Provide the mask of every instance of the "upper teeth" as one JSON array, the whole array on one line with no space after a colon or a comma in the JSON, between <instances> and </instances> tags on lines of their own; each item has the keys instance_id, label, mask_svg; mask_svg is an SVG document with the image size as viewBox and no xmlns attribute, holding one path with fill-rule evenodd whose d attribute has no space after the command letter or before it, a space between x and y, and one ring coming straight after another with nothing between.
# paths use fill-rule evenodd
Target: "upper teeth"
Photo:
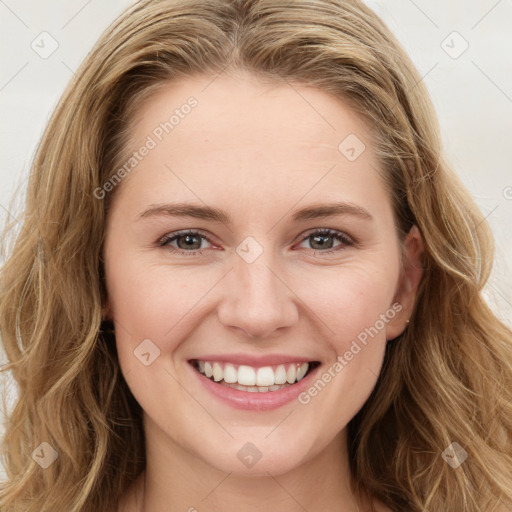
<instances>
[{"instance_id":1,"label":"upper teeth","mask_svg":"<svg viewBox=\"0 0 512 512\"><path fill-rule=\"evenodd\" d=\"M198 367L199 371L209 377L213 377L214 381L218 382L222 380L227 383L236 383L247 386L270 386L283 384L287 383L292 384L301 380L307 372L309 367L309 363L295 363L286 365L282 364L274 367L268 366L256 368L245 365L236 366L232 364L226 363L202 361L198 361Z\"/></svg>"}]
</instances>

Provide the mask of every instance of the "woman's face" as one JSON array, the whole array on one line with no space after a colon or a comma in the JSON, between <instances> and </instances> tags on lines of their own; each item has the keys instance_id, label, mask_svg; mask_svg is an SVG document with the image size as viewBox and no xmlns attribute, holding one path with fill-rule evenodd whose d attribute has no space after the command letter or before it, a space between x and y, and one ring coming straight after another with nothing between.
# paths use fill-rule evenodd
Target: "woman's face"
<instances>
[{"instance_id":1,"label":"woman's face","mask_svg":"<svg viewBox=\"0 0 512 512\"><path fill-rule=\"evenodd\" d=\"M346 426L369 397L381 369L386 342L401 333L412 308L413 294L419 278L417 231L407 239L404 267L389 194L379 175L379 165L372 151L369 132L362 120L338 100L319 90L286 84L270 87L249 76L212 78L203 76L173 84L154 95L134 119L133 156L120 174L121 184L110 183L116 189L108 219L104 252L110 314L114 321L120 365L129 387L144 410L147 448L170 458L180 453L226 472L281 474L313 459L343 440Z\"/></svg>"}]
</instances>

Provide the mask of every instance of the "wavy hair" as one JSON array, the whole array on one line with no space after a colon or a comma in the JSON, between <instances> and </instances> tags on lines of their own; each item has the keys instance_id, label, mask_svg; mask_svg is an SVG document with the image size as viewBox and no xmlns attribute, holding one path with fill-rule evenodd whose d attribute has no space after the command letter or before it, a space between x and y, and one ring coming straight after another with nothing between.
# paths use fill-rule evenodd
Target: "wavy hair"
<instances>
[{"instance_id":1,"label":"wavy hair","mask_svg":"<svg viewBox=\"0 0 512 512\"><path fill-rule=\"evenodd\" d=\"M100 201L93 192L111 179L125 160L133 114L158 87L199 73L214 76L228 69L247 71L265 81L313 86L341 99L368 121L393 203L397 229L402 238L415 223L425 243L424 272L409 328L387 346L383 369L372 395L349 425L349 450L352 478L360 488L395 511L496 511L512 497L512 331L497 319L481 296L493 262L493 239L485 219L442 155L438 124L426 89L413 65L385 24L358 0L149 0L136 3L111 25L82 64L57 105L40 142L32 164L21 230L6 229L12 244L5 243L6 262L1 272L0 331L8 362L1 370L12 374L19 391L3 439L2 456L7 476L0 489L1 512L94 512L114 509L124 492L145 467L144 435L140 408L121 374L111 325L101 319L106 296L101 259L106 216L113 192ZM442 452L455 440L470 456L455 470L443 460ZM38 446L46 441L59 455L44 471L36 462Z\"/></svg>"}]
</instances>

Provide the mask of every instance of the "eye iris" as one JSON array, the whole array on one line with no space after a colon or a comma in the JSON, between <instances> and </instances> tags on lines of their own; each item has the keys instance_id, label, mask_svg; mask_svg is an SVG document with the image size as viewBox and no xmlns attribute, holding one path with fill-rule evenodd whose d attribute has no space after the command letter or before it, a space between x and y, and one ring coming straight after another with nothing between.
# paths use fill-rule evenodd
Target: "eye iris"
<instances>
[{"instance_id":1,"label":"eye iris","mask_svg":"<svg viewBox=\"0 0 512 512\"><path fill-rule=\"evenodd\" d=\"M185 234L187 235L182 235L178 237L177 238L177 244L180 249L199 249L201 245L201 239L199 236L195 235ZM185 245L180 244L180 240L184 240L185 241Z\"/></svg>"},{"instance_id":2,"label":"eye iris","mask_svg":"<svg viewBox=\"0 0 512 512\"><path fill-rule=\"evenodd\" d=\"M311 245L313 249L332 248L333 246L333 237L330 235L323 234L320 234L316 235L312 235L312 243ZM325 243L325 239L329 239L329 242ZM317 248L314 244L318 244Z\"/></svg>"}]
</instances>

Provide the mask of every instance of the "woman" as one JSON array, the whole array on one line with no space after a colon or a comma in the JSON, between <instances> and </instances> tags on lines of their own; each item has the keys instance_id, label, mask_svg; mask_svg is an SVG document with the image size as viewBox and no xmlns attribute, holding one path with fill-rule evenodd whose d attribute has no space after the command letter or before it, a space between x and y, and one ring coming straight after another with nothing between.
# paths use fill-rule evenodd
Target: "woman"
<instances>
[{"instance_id":1,"label":"woman","mask_svg":"<svg viewBox=\"0 0 512 512\"><path fill-rule=\"evenodd\" d=\"M77 73L52 117L33 163L23 227L2 273L0 327L9 364L21 390L3 441L8 478L0 494L1 511L65 511L254 510L258 509L352 511L506 511L512 504L512 377L511 332L491 312L480 294L492 266L492 238L484 218L440 154L438 130L428 96L412 64L382 22L359 1L325 0L150 0L137 3L105 33Z\"/></svg>"}]
</instances>

